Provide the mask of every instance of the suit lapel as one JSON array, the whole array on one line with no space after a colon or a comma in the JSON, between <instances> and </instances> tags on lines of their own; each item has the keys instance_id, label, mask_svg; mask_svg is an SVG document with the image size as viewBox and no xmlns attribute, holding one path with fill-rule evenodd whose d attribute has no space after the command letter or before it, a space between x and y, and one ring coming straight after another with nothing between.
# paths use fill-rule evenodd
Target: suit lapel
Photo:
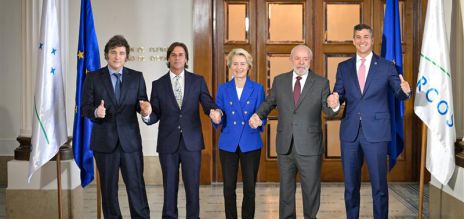
<instances>
[{"instance_id":1,"label":"suit lapel","mask_svg":"<svg viewBox=\"0 0 464 219\"><path fill-rule=\"evenodd\" d=\"M365 94L369 87L372 81L375 76L374 74L375 74L377 66L378 60L378 56L374 54L373 54L367 77L366 82L364 89L363 94Z\"/></svg>"},{"instance_id":2,"label":"suit lapel","mask_svg":"<svg viewBox=\"0 0 464 219\"><path fill-rule=\"evenodd\" d=\"M362 95L360 88L358 77L356 65L356 56L355 56L351 59L350 64L350 69L349 74L351 74L350 77L347 77L352 79L352 82L359 95L359 96L363 96Z\"/></svg>"},{"instance_id":3,"label":"suit lapel","mask_svg":"<svg viewBox=\"0 0 464 219\"><path fill-rule=\"evenodd\" d=\"M115 96L114 89L113 87L111 78L109 74L108 66L105 66L100 73L103 74L103 81L104 85L107 90L107 91L110 95L111 101L114 105L117 105L117 102Z\"/></svg>"},{"instance_id":4,"label":"suit lapel","mask_svg":"<svg viewBox=\"0 0 464 219\"><path fill-rule=\"evenodd\" d=\"M191 93L189 92L192 86L192 80L191 73L190 73L185 70L184 71L184 88L182 102L182 106L184 106L186 105L186 101L188 101L188 99L187 95ZM175 100L175 95L174 98Z\"/></svg>"},{"instance_id":5,"label":"suit lapel","mask_svg":"<svg viewBox=\"0 0 464 219\"><path fill-rule=\"evenodd\" d=\"M244 108L246 105L247 101L249 97L252 93L254 89L251 83L249 78L247 78L247 79L244 86L240 99L240 104L241 108Z\"/></svg>"},{"instance_id":6,"label":"suit lapel","mask_svg":"<svg viewBox=\"0 0 464 219\"><path fill-rule=\"evenodd\" d=\"M164 76L163 81L164 89L167 93L167 97L174 106L176 106L180 111L180 109L175 98L175 96L173 90L171 81L170 72L169 72ZM183 100L183 102L185 98L184 96Z\"/></svg>"},{"instance_id":7,"label":"suit lapel","mask_svg":"<svg viewBox=\"0 0 464 219\"><path fill-rule=\"evenodd\" d=\"M308 72L307 78L305 82L305 86L304 84L303 89L301 92L301 94L299 98L296 106L295 109L297 109L303 100L306 95L309 91L310 90L314 80L312 71L310 69Z\"/></svg>"},{"instance_id":8,"label":"suit lapel","mask_svg":"<svg viewBox=\"0 0 464 219\"><path fill-rule=\"evenodd\" d=\"M241 107L241 102L243 99L244 93L243 95L244 90L243 92L242 90L242 95L239 101L238 95L235 84L235 79L232 80L227 83L227 94L231 95L230 97L232 100L232 104L230 107L235 110L232 110L236 113L237 113L240 118L243 118ZM245 88L243 89L245 90ZM228 104L227 102L226 104Z\"/></svg>"},{"instance_id":9,"label":"suit lapel","mask_svg":"<svg viewBox=\"0 0 464 219\"><path fill-rule=\"evenodd\" d=\"M289 104L291 110L293 111L295 108L295 106L293 98L293 88L292 90L293 82L293 71L289 71L291 72L286 73L285 80L282 80L285 82L282 90L287 91L288 91L289 100L291 100L291 104Z\"/></svg>"},{"instance_id":10,"label":"suit lapel","mask_svg":"<svg viewBox=\"0 0 464 219\"><path fill-rule=\"evenodd\" d=\"M234 103L239 103L238 95L236 90L235 83L235 79L230 80L232 81L227 82L227 94L231 95L230 97Z\"/></svg>"},{"instance_id":11,"label":"suit lapel","mask_svg":"<svg viewBox=\"0 0 464 219\"><path fill-rule=\"evenodd\" d=\"M123 103L128 90L129 85L132 80L133 73L132 75L131 72L126 69L128 68L123 68L122 80L121 89L121 94L120 98L119 103Z\"/></svg>"}]
</instances>

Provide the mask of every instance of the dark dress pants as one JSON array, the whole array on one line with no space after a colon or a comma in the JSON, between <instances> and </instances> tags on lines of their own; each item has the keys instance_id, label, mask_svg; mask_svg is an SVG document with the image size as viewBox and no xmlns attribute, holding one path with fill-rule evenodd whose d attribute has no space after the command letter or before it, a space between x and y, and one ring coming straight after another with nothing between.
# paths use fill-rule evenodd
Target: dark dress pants
<instances>
[{"instance_id":1,"label":"dark dress pants","mask_svg":"<svg viewBox=\"0 0 464 219\"><path fill-rule=\"evenodd\" d=\"M362 128L360 126L358 136L354 142L348 142L342 141L341 146L342 160L344 176L345 190L345 203L347 218L350 219L359 219L360 200L361 170L363 164L363 160L366 160L372 188L373 206L374 219L388 219L388 196L387 173L387 158L388 142L368 142L363 133Z\"/></svg>"},{"instance_id":2,"label":"dark dress pants","mask_svg":"<svg viewBox=\"0 0 464 219\"><path fill-rule=\"evenodd\" d=\"M186 218L191 219L195 219L199 218L199 191L201 151L187 151L184 140L181 134L180 141L176 152L170 154L160 153L159 156L163 177L164 199L162 214L162 218L178 218L177 198L179 183L179 164L182 171L182 177L184 185L186 197Z\"/></svg>"},{"instance_id":3,"label":"dark dress pants","mask_svg":"<svg viewBox=\"0 0 464 219\"><path fill-rule=\"evenodd\" d=\"M279 219L295 219L296 217L295 197L296 189L296 176L298 172L300 174L303 203L303 211L305 219L316 218L320 205L321 181L320 183L321 166L322 160L321 155L310 155L312 156L301 155L297 153L293 144L293 140L288 154L278 154L278 162L280 177L279 211Z\"/></svg>"},{"instance_id":4,"label":"dark dress pants","mask_svg":"<svg viewBox=\"0 0 464 219\"><path fill-rule=\"evenodd\" d=\"M125 183L130 210L131 218L150 218L150 212L145 187L143 172L143 153L140 151L127 153L123 151L118 142L118 145L113 153L106 153L94 152L94 155L99 173L101 182L100 185L102 197L102 205L104 217L109 219L118 218L122 218L118 200L118 188L119 170L121 170L121 174Z\"/></svg>"},{"instance_id":5,"label":"dark dress pants","mask_svg":"<svg viewBox=\"0 0 464 219\"><path fill-rule=\"evenodd\" d=\"M260 160L261 149L247 152L241 152L239 146L236 152L228 152L220 149L220 159L222 167L223 182L223 190L226 219L237 219L236 193L237 175L239 163L240 163L242 175L243 183L242 217L244 219L250 219L254 218L255 208L255 189Z\"/></svg>"}]
</instances>

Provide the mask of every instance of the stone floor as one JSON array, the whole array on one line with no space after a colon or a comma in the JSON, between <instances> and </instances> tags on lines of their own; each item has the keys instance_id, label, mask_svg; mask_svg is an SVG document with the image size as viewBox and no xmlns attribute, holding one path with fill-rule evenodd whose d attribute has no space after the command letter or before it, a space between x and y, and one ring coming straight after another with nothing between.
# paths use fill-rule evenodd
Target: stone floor
<instances>
[{"instance_id":1,"label":"stone floor","mask_svg":"<svg viewBox=\"0 0 464 219\"><path fill-rule=\"evenodd\" d=\"M389 190L389 218L417 218L418 200L418 187L417 183L390 183ZM345 218L343 195L344 188L342 183L323 183L321 197L321 206L318 214L318 218L327 219ZM261 183L257 185L256 198L256 209L255 218L259 219L263 218L268 219L278 218L278 197L279 189L278 184L272 183ZM201 218L224 218L224 206L222 194L222 184L215 184L208 186L202 186L200 190L201 207L200 214ZM149 186L147 189L149 204L152 218L160 218L161 214L163 193L162 186ZM372 202L371 197L370 184L367 183L362 185L361 192L361 205L360 218L372 218ZM91 186L85 189L84 199L84 203L85 218L96 218L96 188ZM121 209L124 218L130 218L125 189L122 185L119 194ZM179 218L185 218L185 196L182 188L179 191ZM5 189L0 187L0 219L6 218L5 209ZM301 189L298 187L296 200L297 204L297 218L303 218L302 212ZM425 218L428 218L426 212L428 212L428 191L426 186L424 201L424 208ZM237 199L240 200L243 196L242 191L239 184L237 191ZM241 207L241 200L236 204Z\"/></svg>"}]
</instances>

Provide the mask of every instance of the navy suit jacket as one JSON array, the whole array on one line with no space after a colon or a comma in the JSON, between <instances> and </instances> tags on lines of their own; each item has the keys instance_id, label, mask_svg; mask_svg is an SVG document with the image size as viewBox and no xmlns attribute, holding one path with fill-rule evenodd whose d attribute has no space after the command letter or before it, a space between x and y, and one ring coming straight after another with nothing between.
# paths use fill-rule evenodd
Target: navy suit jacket
<instances>
[{"instance_id":1,"label":"navy suit jacket","mask_svg":"<svg viewBox=\"0 0 464 219\"><path fill-rule=\"evenodd\" d=\"M340 103L346 102L345 111L341 122L340 133L340 137L342 141L353 142L356 138L361 123L364 135L369 142L391 141L391 128L388 97L388 92L393 92L397 99L403 100L408 98L408 94L405 94L401 89L399 76L393 63L373 54L363 93L361 93L357 77L356 62L356 56L339 64L337 69L336 80L334 91L339 93L340 99Z\"/></svg>"},{"instance_id":2,"label":"navy suit jacket","mask_svg":"<svg viewBox=\"0 0 464 219\"><path fill-rule=\"evenodd\" d=\"M93 151L107 153L113 152L119 140L123 151L128 152L141 151L142 147L140 131L136 112L140 112L139 100L147 100L145 81L141 72L136 71L125 67L123 69L120 103L117 103L115 96L113 87L109 73L108 67L104 67L96 71L88 73L84 82L82 98L82 114L93 121L93 125L91 137L91 148ZM94 113L96 109L100 104L103 99L106 110L106 114L105 118L96 118Z\"/></svg>"},{"instance_id":3,"label":"navy suit jacket","mask_svg":"<svg viewBox=\"0 0 464 219\"><path fill-rule=\"evenodd\" d=\"M241 152L246 152L256 150L262 148L262 142L260 134L260 131L262 131L267 119L263 119L263 125L256 129L251 128L248 123L249 119L253 115L265 98L263 86L247 78L241 96L240 101L238 98L234 79L219 86L216 98L216 103L223 113L222 119L220 125L213 124L215 128L222 124L221 134L219 140L219 148L229 152L235 152L239 145Z\"/></svg>"},{"instance_id":4,"label":"navy suit jacket","mask_svg":"<svg viewBox=\"0 0 464 219\"><path fill-rule=\"evenodd\" d=\"M153 111L147 124L150 125L159 121L159 128L157 144L157 153L173 153L177 151L181 135L181 133L187 150L192 151L199 151L204 148L204 144L201 123L199 113L199 103L201 103L205 114L209 114L210 110L217 108L211 97L203 77L184 70L184 93L183 97L182 108L180 109L176 101L173 90L169 72L157 80L153 81L152 86L152 90L150 100Z\"/></svg>"}]
</instances>

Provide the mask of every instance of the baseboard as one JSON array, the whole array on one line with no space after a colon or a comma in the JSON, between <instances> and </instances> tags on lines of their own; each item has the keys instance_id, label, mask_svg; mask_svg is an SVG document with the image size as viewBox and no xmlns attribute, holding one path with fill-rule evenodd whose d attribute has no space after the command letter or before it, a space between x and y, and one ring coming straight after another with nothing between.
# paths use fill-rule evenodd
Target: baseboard
<instances>
[{"instance_id":1,"label":"baseboard","mask_svg":"<svg viewBox=\"0 0 464 219\"><path fill-rule=\"evenodd\" d=\"M144 156L144 177L146 186L158 185L162 185L162 174L161 170L158 156ZM14 156L0 156L0 188L6 188L8 184L7 162L14 159ZM122 177L119 178L119 184L124 184ZM91 184L95 185L95 179Z\"/></svg>"},{"instance_id":2,"label":"baseboard","mask_svg":"<svg viewBox=\"0 0 464 219\"><path fill-rule=\"evenodd\" d=\"M429 189L430 193L429 204L429 211L430 218L461 218L464 214L464 202L461 201L452 196L436 187L430 184Z\"/></svg>"}]
</instances>

